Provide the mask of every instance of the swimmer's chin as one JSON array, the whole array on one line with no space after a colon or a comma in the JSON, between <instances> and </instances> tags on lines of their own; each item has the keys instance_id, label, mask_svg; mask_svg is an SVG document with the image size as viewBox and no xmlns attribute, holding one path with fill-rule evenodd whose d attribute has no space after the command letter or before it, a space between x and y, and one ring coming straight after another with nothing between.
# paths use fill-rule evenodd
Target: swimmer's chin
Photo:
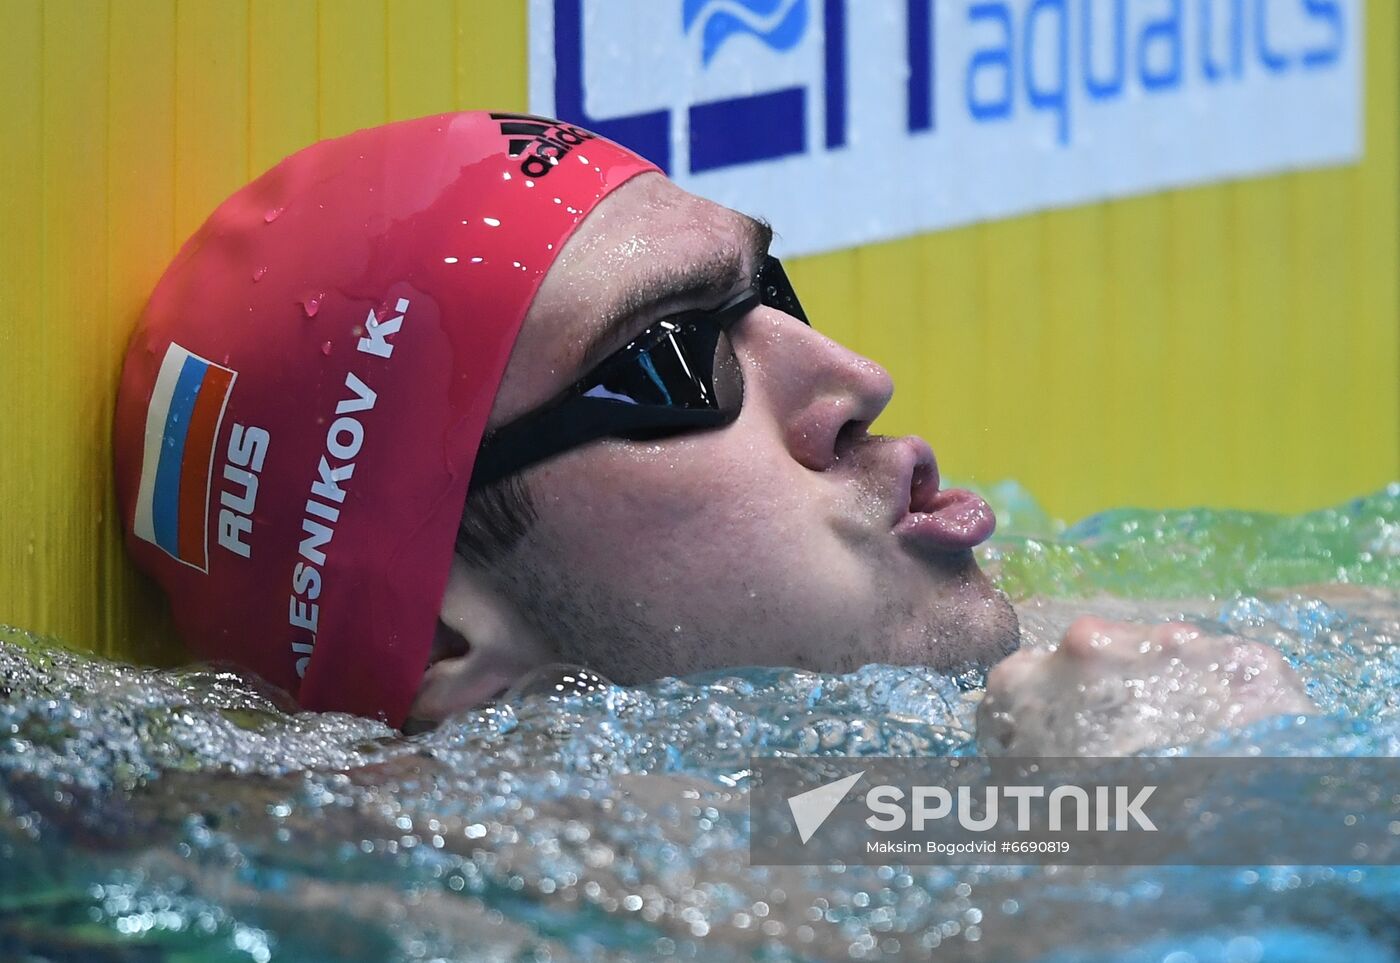
<instances>
[{"instance_id":1,"label":"swimmer's chin","mask_svg":"<svg viewBox=\"0 0 1400 963\"><path fill-rule=\"evenodd\" d=\"M938 627L930 646L927 664L940 672L955 673L987 669L1019 650L1021 642L1019 619L1009 598L972 561L966 580L959 590L950 622Z\"/></svg>"}]
</instances>

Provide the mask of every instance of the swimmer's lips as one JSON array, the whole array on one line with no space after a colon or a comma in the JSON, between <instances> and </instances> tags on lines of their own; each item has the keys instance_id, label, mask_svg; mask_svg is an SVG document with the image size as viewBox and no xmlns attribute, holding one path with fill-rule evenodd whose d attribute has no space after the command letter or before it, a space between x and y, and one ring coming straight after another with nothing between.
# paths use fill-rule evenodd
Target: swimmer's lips
<instances>
[{"instance_id":1,"label":"swimmer's lips","mask_svg":"<svg viewBox=\"0 0 1400 963\"><path fill-rule=\"evenodd\" d=\"M900 539L941 552L956 552L968 550L989 538L995 529L996 521L994 513L984 500L971 492L961 489L939 490L940 479L935 457L929 445L922 439L912 436L901 439L901 478L910 497L907 508L891 529Z\"/></svg>"}]
</instances>

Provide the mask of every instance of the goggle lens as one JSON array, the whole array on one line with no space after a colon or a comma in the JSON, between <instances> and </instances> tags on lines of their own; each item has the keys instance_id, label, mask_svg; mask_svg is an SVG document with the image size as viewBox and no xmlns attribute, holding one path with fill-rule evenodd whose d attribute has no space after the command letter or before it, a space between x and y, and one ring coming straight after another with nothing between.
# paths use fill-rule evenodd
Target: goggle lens
<instances>
[{"instance_id":1,"label":"goggle lens","mask_svg":"<svg viewBox=\"0 0 1400 963\"><path fill-rule=\"evenodd\" d=\"M731 383L737 376L737 360L727 334L717 326L704 320L680 321L663 321L644 344L635 346L625 357L599 371L598 383L584 392L582 397L603 399L631 404L685 409L736 410L741 402L741 386L737 396Z\"/></svg>"},{"instance_id":2,"label":"goggle lens","mask_svg":"<svg viewBox=\"0 0 1400 963\"><path fill-rule=\"evenodd\" d=\"M752 288L715 310L690 312L660 321L608 359L552 403L494 432L479 449L471 485L474 491L540 461L600 438L653 439L727 424L737 418L743 402L743 379L728 329L762 302L809 324L778 259L768 256L760 267Z\"/></svg>"}]
</instances>

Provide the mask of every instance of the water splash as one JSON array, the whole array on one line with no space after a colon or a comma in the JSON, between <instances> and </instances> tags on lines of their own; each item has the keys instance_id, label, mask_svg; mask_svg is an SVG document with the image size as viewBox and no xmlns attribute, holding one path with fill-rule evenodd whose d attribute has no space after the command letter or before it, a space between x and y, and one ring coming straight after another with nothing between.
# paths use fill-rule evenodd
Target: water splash
<instances>
[{"instance_id":1,"label":"water splash","mask_svg":"<svg viewBox=\"0 0 1400 963\"><path fill-rule=\"evenodd\" d=\"M407 739L377 723L335 714L291 713L280 694L218 667L160 671L112 664L13 630L0 637L0 955L228 959L745 959L1198 960L1392 959L1400 934L1400 871L1382 868L749 867L747 858L748 764L751 754L927 756L971 753L978 678L950 679L926 670L871 665L844 677L774 669L712 674L549 701L540 697L463 715L433 732ZM1145 528L1128 514L996 547L1003 578L1093 598L1066 600L1041 591L1020 606L1030 645L1051 639L1085 609L1114 617L1195 619L1278 647L1303 675L1324 714L1303 723L1266 723L1226 740L1230 748L1275 754L1400 755L1400 599L1387 572L1355 564L1396 521L1395 489L1335 510L1292 518L1191 513ZM1268 588L1269 580L1336 570L1341 559L1349 581L1299 590ZM1062 560L1042 570L1018 560L1032 541L1056 545ZM1191 592L1163 600L1155 565ZM1207 546L1194 576L1184 575L1183 545ZM1258 564L1240 558L1246 541L1266 554ZM1258 574L1267 584L1219 591Z\"/></svg>"},{"instance_id":2,"label":"water splash","mask_svg":"<svg viewBox=\"0 0 1400 963\"><path fill-rule=\"evenodd\" d=\"M1000 519L1007 500L1014 505L1006 514L1026 524L1020 529L1003 525L983 560L1014 599L1035 595L1086 596L1100 591L1137 599L1229 594L1267 588L1327 582L1400 588L1400 483L1379 492L1329 509L1293 516L1241 511L1200 509L1171 511L1119 509L1097 514L1058 534L1018 487L1005 487L990 494Z\"/></svg>"}]
</instances>

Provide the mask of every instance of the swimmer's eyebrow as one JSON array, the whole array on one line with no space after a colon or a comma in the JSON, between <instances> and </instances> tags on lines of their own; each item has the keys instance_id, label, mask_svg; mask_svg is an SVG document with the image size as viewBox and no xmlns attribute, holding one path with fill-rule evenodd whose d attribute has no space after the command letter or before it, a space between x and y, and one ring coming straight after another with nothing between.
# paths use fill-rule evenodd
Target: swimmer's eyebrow
<instances>
[{"instance_id":1,"label":"swimmer's eyebrow","mask_svg":"<svg viewBox=\"0 0 1400 963\"><path fill-rule=\"evenodd\" d=\"M718 301L747 281L766 256L772 240L772 228L766 221L743 215L745 236L742 248L727 248L710 259L644 278L605 312L603 323L595 335L589 339L579 366L580 377L601 360L635 336L641 319L661 314L668 307L694 306Z\"/></svg>"}]
</instances>

